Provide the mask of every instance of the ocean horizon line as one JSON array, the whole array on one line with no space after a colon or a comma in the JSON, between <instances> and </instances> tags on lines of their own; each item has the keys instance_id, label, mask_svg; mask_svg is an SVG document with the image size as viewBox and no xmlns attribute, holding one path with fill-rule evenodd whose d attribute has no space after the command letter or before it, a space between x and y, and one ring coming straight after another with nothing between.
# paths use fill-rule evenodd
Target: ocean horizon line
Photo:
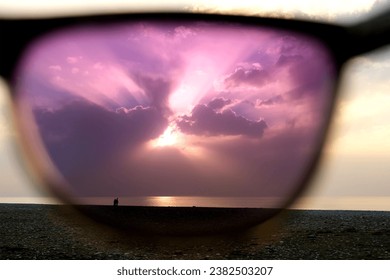
<instances>
[{"instance_id":1,"label":"ocean horizon line","mask_svg":"<svg viewBox=\"0 0 390 280\"><path fill-rule=\"evenodd\" d=\"M206 197L184 196L146 196L144 197L119 197L119 205L126 206L145 206L168 207L190 207L235 208L275 208L276 198L237 197ZM381 197L371 196L369 197L304 197L298 198L296 202L289 206L288 209L315 210L357 210L390 211L390 197ZM62 201L52 197L0 197L0 203L17 204L37 204L58 205L67 204ZM83 204L75 202L74 204L87 205L112 205L114 197L90 197L83 200Z\"/></svg>"}]
</instances>

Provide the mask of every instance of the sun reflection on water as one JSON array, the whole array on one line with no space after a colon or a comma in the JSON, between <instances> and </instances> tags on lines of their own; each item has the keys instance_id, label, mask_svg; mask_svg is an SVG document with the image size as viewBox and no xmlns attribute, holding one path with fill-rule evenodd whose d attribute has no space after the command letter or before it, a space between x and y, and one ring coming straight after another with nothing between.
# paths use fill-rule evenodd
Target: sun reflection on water
<instances>
[{"instance_id":1,"label":"sun reflection on water","mask_svg":"<svg viewBox=\"0 0 390 280\"><path fill-rule=\"evenodd\" d=\"M175 201L175 197L169 196L155 196L153 197L147 197L146 200L153 200L149 202L155 206L174 206L176 205Z\"/></svg>"}]
</instances>

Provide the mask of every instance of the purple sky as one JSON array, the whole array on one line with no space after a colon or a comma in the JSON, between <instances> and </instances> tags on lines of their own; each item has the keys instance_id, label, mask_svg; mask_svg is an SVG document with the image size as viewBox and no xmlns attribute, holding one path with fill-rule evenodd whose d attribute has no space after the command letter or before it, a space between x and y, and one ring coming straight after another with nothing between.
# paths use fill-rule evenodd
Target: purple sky
<instances>
[{"instance_id":1,"label":"purple sky","mask_svg":"<svg viewBox=\"0 0 390 280\"><path fill-rule=\"evenodd\" d=\"M19 108L26 113L22 124L30 131L36 129L52 163L69 185L62 187L73 196L135 196L158 195L237 196L249 196L284 197L295 191L293 185L301 177L316 144L323 124L321 117L329 108L328 96L333 85L334 71L329 55L318 43L303 36L274 30L202 23L155 23L124 24L102 28L93 27L64 31L39 40L28 52L18 74Z\"/></svg>"}]
</instances>

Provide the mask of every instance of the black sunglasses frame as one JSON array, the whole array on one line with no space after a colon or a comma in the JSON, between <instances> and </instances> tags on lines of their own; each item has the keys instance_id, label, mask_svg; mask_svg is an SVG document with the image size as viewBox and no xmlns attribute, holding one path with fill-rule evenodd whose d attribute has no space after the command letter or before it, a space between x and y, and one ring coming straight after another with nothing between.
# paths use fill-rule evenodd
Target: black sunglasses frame
<instances>
[{"instance_id":1,"label":"black sunglasses frame","mask_svg":"<svg viewBox=\"0 0 390 280\"><path fill-rule=\"evenodd\" d=\"M390 43L390 10L372 19L350 27L345 27L322 23L287 19L263 18L248 16L242 16L210 14L176 13L148 13L81 16L46 19L0 19L0 51L1 55L0 62L0 74L11 86L11 93L13 97L12 87L17 81L13 75L19 59L28 45L36 39L45 34L61 29L75 27L82 25L104 25L110 23L133 21L173 21L205 21L217 23L235 23L243 25L275 28L288 31L292 31L307 35L316 39L329 49L333 57L338 77L345 62L352 57L374 50ZM326 117L326 122L321 139L313 159L300 183L298 190L289 200L287 204L291 204L307 185L318 164L332 114L331 108ZM334 93L332 97L333 103L335 102L338 83L336 80ZM28 143L24 143L21 138L23 146L27 148L28 155ZM67 200L62 194L54 192L55 194ZM50 186L52 184L48 178L45 183Z\"/></svg>"},{"instance_id":2,"label":"black sunglasses frame","mask_svg":"<svg viewBox=\"0 0 390 280\"><path fill-rule=\"evenodd\" d=\"M338 65L340 66L347 60L355 56L378 48L390 43L390 11L377 16L372 19L353 26L347 27L323 23L300 20L256 17L252 16L225 15L217 14L175 13L143 13L102 15L36 19L0 19L0 51L2 55L0 66L0 75L10 81L12 76L15 64L26 46L40 36L58 29L67 28L77 26L84 24L104 24L129 20L133 21L140 20L146 21L147 20L169 21L173 20L184 21L201 21L224 22L246 24L254 26L266 26L303 33L315 38L323 43L332 51Z\"/></svg>"}]
</instances>

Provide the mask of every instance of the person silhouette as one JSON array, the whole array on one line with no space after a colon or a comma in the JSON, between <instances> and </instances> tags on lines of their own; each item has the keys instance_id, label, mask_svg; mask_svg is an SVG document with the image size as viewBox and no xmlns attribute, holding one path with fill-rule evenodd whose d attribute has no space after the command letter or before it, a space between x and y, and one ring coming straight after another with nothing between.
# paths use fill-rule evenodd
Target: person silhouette
<instances>
[{"instance_id":1,"label":"person silhouette","mask_svg":"<svg viewBox=\"0 0 390 280\"><path fill-rule=\"evenodd\" d=\"M119 202L119 199L117 198L115 198L113 202L113 206L118 206Z\"/></svg>"}]
</instances>

